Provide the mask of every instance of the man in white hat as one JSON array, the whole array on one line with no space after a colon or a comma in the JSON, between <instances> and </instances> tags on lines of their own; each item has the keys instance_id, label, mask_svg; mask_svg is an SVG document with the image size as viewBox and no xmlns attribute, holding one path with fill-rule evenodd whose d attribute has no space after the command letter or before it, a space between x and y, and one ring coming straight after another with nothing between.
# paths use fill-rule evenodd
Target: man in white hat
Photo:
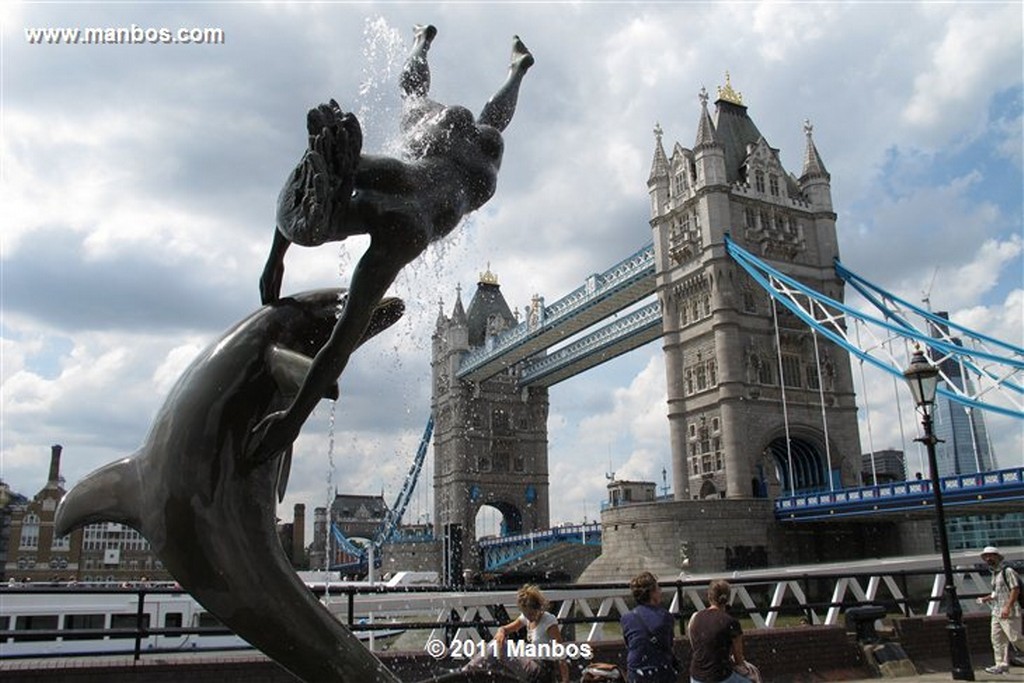
<instances>
[{"instance_id":1,"label":"man in white hat","mask_svg":"<svg viewBox=\"0 0 1024 683\"><path fill-rule=\"evenodd\" d=\"M1013 568L1004 564L1004 558L999 549L993 546L986 546L980 554L982 559L992 570L992 591L990 595L979 598L981 602L991 604L992 613L991 624L991 639L995 661L993 666L987 667L985 671L992 674L1002 674L1008 672L1010 661L1009 646L1011 642L1017 649L1024 649L1024 637L1021 633L1021 611L1017 601L1021 590L1021 580Z\"/></svg>"}]
</instances>

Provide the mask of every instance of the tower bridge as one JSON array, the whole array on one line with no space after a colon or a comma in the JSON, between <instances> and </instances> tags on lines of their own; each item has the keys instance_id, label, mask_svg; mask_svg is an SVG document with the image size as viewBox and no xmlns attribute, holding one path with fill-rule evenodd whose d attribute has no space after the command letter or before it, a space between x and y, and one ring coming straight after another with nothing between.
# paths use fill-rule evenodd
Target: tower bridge
<instances>
[{"instance_id":1,"label":"tower bridge","mask_svg":"<svg viewBox=\"0 0 1024 683\"><path fill-rule=\"evenodd\" d=\"M502 534L523 538L550 528L547 441L548 387L640 346L660 339L665 360L673 500L611 509L602 516L602 545L620 548L612 559L602 556L594 565L620 574L646 556L646 568L677 568L682 559L709 572L746 562L778 564L785 546L789 561L903 550L915 534L891 520L919 517L928 488L860 490L861 448L852 360L900 375L914 343L928 350L928 361L942 371L942 401L1024 419L1024 349L972 332L930 311L923 311L865 281L840 262L830 177L807 124L801 174L784 170L778 152L757 129L739 95L728 85L720 89L713 116L702 90L694 146L673 145L668 154L658 125L648 185L651 205L650 243L548 306L536 295L522 322L513 315L492 272L483 273L467 309L458 295L450 314L440 310L433 338L433 379L435 531L450 548L467 543L467 564L478 562L474 518L483 505L494 507L502 514ZM946 479L953 503L1001 510L1024 499L1018 470L984 473L974 482ZM780 524L799 520L833 524L823 545L819 532L786 532ZM844 303L847 283L878 311L855 310ZM993 469L993 456L980 438L977 470ZM966 416L978 436L985 434L973 411ZM500 541L486 544L500 555Z\"/></svg>"}]
</instances>

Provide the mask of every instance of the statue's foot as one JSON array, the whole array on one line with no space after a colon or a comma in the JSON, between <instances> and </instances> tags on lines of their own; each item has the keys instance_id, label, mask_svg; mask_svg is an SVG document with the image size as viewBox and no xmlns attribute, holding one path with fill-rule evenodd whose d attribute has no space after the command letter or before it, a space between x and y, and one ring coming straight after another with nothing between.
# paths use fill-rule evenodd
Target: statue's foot
<instances>
[{"instance_id":1,"label":"statue's foot","mask_svg":"<svg viewBox=\"0 0 1024 683\"><path fill-rule=\"evenodd\" d=\"M428 50L430 46L437 34L437 30L435 26L431 25L422 25L416 24L413 29L414 37L414 45Z\"/></svg>"},{"instance_id":2,"label":"statue's foot","mask_svg":"<svg viewBox=\"0 0 1024 683\"><path fill-rule=\"evenodd\" d=\"M517 35L513 37L512 58L510 68L514 70L520 70L524 72L530 68L535 63L535 59L529 50Z\"/></svg>"}]
</instances>

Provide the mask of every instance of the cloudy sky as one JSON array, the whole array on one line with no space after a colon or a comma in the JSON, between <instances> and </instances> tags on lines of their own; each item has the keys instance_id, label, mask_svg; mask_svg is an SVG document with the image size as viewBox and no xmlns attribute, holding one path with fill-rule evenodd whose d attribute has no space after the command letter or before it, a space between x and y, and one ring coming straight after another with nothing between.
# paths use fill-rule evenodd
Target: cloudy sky
<instances>
[{"instance_id":1,"label":"cloudy sky","mask_svg":"<svg viewBox=\"0 0 1024 683\"><path fill-rule=\"evenodd\" d=\"M29 496L45 484L50 444L64 444L63 472L69 486L95 467L135 451L171 385L198 350L259 304L257 281L271 240L277 192L305 145L305 110L332 97L361 116L367 152L393 149L399 107L396 80L415 23L433 22L440 30L431 53L434 98L479 109L504 78L512 33L519 34L538 59L523 87L495 198L400 276L392 291L408 303L407 317L362 349L342 378L342 403L323 402L301 435L282 517L290 518L292 504L324 505L330 491L397 494L428 416L430 335L440 305L449 313L459 285L467 305L482 270L496 272L509 305L522 311L536 292L550 303L651 240L646 185L658 122L668 145L693 146L702 85L714 94L728 70L754 121L790 171L800 172L806 118L832 179L843 262L857 273L915 302L927 292L933 307L998 338L1022 344L1022 44L1021 3L484 3L7 3L0 10L2 29L2 480ZM670 459L664 414L665 378L657 343L552 389L549 428L553 523L596 518L607 473L659 481ZM142 29L218 28L222 44L80 45L32 43L32 28L134 27ZM288 253L284 292L343 284L366 242L354 241ZM995 424L1001 465L1022 463L1020 424ZM894 399L891 380L868 378L869 408L877 413ZM898 425L883 419L869 431L874 448L901 447ZM428 488L422 486L406 519L412 522L430 512Z\"/></svg>"}]
</instances>

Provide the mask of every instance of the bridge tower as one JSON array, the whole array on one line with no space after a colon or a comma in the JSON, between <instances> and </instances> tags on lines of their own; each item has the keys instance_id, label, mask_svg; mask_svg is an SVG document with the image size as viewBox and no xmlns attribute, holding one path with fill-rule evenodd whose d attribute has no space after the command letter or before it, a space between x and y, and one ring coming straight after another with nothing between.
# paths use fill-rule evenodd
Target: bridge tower
<instances>
[{"instance_id":1,"label":"bridge tower","mask_svg":"<svg viewBox=\"0 0 1024 683\"><path fill-rule=\"evenodd\" d=\"M656 144L649 181L658 295L662 308L675 500L764 497L859 482L860 445L850 361L847 352L809 330L768 296L725 252L726 235L783 272L840 301L844 287L832 268L838 249L829 175L813 141L811 124L805 123L806 144L800 177L784 170L779 155L758 130L726 74L726 85L719 88L714 117L708 110L708 93L702 89L696 139L692 150L676 144L666 155L660 125L655 128Z\"/></svg>"},{"instance_id":2,"label":"bridge tower","mask_svg":"<svg viewBox=\"0 0 1024 683\"><path fill-rule=\"evenodd\" d=\"M525 532L549 528L549 506L547 438L548 393L547 387L518 388L513 368L480 383L457 379L455 374L465 353L489 343L493 336L518 323L501 293L496 275L488 271L482 273L468 310L464 309L459 291L450 317L439 311L432 348L434 436L435 537L464 545L463 567L474 568L478 565L475 519L481 507L490 505L502 514L502 533Z\"/></svg>"}]
</instances>

